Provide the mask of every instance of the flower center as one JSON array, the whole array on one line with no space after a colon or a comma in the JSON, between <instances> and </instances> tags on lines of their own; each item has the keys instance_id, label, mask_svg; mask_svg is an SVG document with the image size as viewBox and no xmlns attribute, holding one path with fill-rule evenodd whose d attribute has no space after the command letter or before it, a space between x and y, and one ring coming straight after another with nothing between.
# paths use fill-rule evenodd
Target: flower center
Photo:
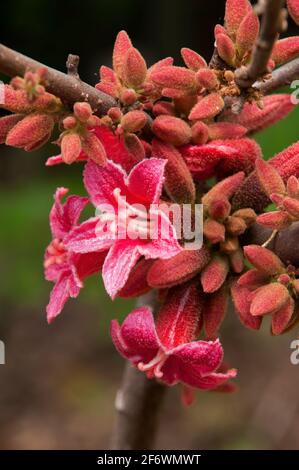
<instances>
[{"instance_id":1,"label":"flower center","mask_svg":"<svg viewBox=\"0 0 299 470\"><path fill-rule=\"evenodd\" d=\"M44 267L47 268L52 265L56 264L60 265L64 263L66 261L67 257L67 251L62 241L61 240L56 238L51 242L47 249L47 258L44 263Z\"/></svg>"},{"instance_id":2,"label":"flower center","mask_svg":"<svg viewBox=\"0 0 299 470\"><path fill-rule=\"evenodd\" d=\"M145 372L146 372L148 377L151 378L155 377L160 379L163 375L163 371L162 373L161 369L165 363L168 357L166 353L160 349L159 349L156 355L149 363L145 364L143 362L139 362L137 367L140 371Z\"/></svg>"},{"instance_id":3,"label":"flower center","mask_svg":"<svg viewBox=\"0 0 299 470\"><path fill-rule=\"evenodd\" d=\"M109 231L121 238L126 238L126 236L133 239L140 238L145 239L149 238L151 225L149 214L145 207L138 205L132 205L127 202L125 197L120 194L120 189L116 188L113 192L113 195L117 203L117 213L107 212L101 216L101 221L109 223Z\"/></svg>"}]
</instances>

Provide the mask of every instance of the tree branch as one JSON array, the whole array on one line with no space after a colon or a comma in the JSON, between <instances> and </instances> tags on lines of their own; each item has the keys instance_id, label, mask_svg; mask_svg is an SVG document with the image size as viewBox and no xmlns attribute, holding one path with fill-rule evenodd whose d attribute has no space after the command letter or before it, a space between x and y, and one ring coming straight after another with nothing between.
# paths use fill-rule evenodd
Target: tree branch
<instances>
[{"instance_id":1,"label":"tree branch","mask_svg":"<svg viewBox=\"0 0 299 470\"><path fill-rule=\"evenodd\" d=\"M236 83L241 88L248 88L267 72L267 67L277 36L283 29L283 8L285 1L283 0L265 0L260 34L255 46L251 63L246 67L242 67L236 71Z\"/></svg>"},{"instance_id":2,"label":"tree branch","mask_svg":"<svg viewBox=\"0 0 299 470\"><path fill-rule=\"evenodd\" d=\"M144 373L140 372L129 363L127 363L125 369L121 387L117 394L115 402L116 413L117 412L113 436L112 437L112 449L117 450L145 450L152 449L154 442L158 425L158 418L167 388L166 386L154 380L148 380ZM150 292L149 294L140 298L136 306L149 305L154 311L156 308L155 292Z\"/></svg>"},{"instance_id":3,"label":"tree branch","mask_svg":"<svg viewBox=\"0 0 299 470\"><path fill-rule=\"evenodd\" d=\"M297 58L275 70L272 74L271 78L263 82L259 81L259 82L254 83L253 87L259 90L264 94L270 93L285 86L290 85L295 79L299 79L299 58Z\"/></svg>"},{"instance_id":4,"label":"tree branch","mask_svg":"<svg viewBox=\"0 0 299 470\"><path fill-rule=\"evenodd\" d=\"M13 77L18 75L23 76L27 70L36 70L44 66L47 70L46 78L47 84L47 90L60 98L63 102L72 107L75 102L88 101L95 113L100 116L106 113L109 108L117 105L116 101L110 96L97 90L97 89L78 79L76 75L72 74L68 75L45 65L32 59L1 44L0 45L0 72L8 76Z\"/></svg>"}]
</instances>

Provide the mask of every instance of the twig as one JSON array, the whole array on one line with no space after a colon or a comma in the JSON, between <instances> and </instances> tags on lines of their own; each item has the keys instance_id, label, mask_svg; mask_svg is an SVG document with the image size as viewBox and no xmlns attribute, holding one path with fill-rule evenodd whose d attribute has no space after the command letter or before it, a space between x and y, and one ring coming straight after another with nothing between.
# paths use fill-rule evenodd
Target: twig
<instances>
[{"instance_id":1,"label":"twig","mask_svg":"<svg viewBox=\"0 0 299 470\"><path fill-rule=\"evenodd\" d=\"M267 72L267 65L271 55L273 47L278 35L282 30L284 25L283 22L283 8L285 1L283 0L266 0L264 8L264 13L262 19L261 29L260 34L255 46L251 63L246 67L242 67L236 71L236 82L239 87L244 88L248 88Z\"/></svg>"},{"instance_id":2,"label":"twig","mask_svg":"<svg viewBox=\"0 0 299 470\"><path fill-rule=\"evenodd\" d=\"M126 365L122 384L120 389L117 394L115 406L117 414L112 442L112 449L119 450L137 450L141 449L145 450L153 448L155 438L158 424L158 417L166 391L166 387L155 380L148 380L145 375L133 367L128 363Z\"/></svg>"},{"instance_id":3,"label":"twig","mask_svg":"<svg viewBox=\"0 0 299 470\"><path fill-rule=\"evenodd\" d=\"M68 75L72 76L77 79L81 78L79 76L78 70L80 58L78 55L69 54L66 63L67 71Z\"/></svg>"},{"instance_id":4,"label":"twig","mask_svg":"<svg viewBox=\"0 0 299 470\"><path fill-rule=\"evenodd\" d=\"M72 75L68 75L52 68L44 65L32 59L1 44L0 45L0 71L6 75L12 77L19 75L23 76L26 70L36 70L44 66L47 70L46 78L47 84L47 90L60 98L65 103L71 107L76 101L88 101L95 112L99 115L105 114L110 107L118 105L112 97L100 91L84 82L80 81Z\"/></svg>"},{"instance_id":5,"label":"twig","mask_svg":"<svg viewBox=\"0 0 299 470\"><path fill-rule=\"evenodd\" d=\"M273 230L272 234L270 236L261 246L265 248L273 241L274 241L277 234L278 234L278 230Z\"/></svg>"},{"instance_id":6,"label":"twig","mask_svg":"<svg viewBox=\"0 0 299 470\"><path fill-rule=\"evenodd\" d=\"M154 380L148 380L144 374L140 372L128 363L125 368L122 385L116 396L115 407L117 412L113 436L112 437L112 449L123 450L142 450L152 449L156 435L158 424L158 418L166 391L166 386ZM139 306L146 304L151 306L154 310L156 306L155 294L151 292L148 296L144 296L140 298L137 304Z\"/></svg>"},{"instance_id":7,"label":"twig","mask_svg":"<svg viewBox=\"0 0 299 470\"><path fill-rule=\"evenodd\" d=\"M270 93L278 89L291 84L294 80L299 78L299 58L297 58L288 63L273 71L272 75L270 79L263 82L258 82L254 83L253 87L259 90L264 94Z\"/></svg>"}]
</instances>

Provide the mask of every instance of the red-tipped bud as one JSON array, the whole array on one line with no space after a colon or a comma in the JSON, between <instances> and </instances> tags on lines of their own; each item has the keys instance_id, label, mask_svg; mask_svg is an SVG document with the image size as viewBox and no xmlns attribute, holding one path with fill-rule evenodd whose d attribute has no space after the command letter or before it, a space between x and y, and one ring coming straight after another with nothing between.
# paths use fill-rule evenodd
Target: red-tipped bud
<instances>
[{"instance_id":1,"label":"red-tipped bud","mask_svg":"<svg viewBox=\"0 0 299 470\"><path fill-rule=\"evenodd\" d=\"M210 252L205 246L200 250L185 250L170 259L164 260L157 260L150 269L147 278L149 285L154 288L164 288L169 287L186 282L186 281L191 279L206 266L210 259Z\"/></svg>"},{"instance_id":2,"label":"red-tipped bud","mask_svg":"<svg viewBox=\"0 0 299 470\"><path fill-rule=\"evenodd\" d=\"M227 199L225 198L220 198L222 199L218 199L212 200L209 206L209 214L212 219L222 220L226 219L229 215L231 210L231 205Z\"/></svg>"},{"instance_id":3,"label":"red-tipped bud","mask_svg":"<svg viewBox=\"0 0 299 470\"><path fill-rule=\"evenodd\" d=\"M200 121L197 121L192 127L192 139L193 143L198 144L204 144L208 141L209 137L209 129L207 125Z\"/></svg>"},{"instance_id":4,"label":"red-tipped bud","mask_svg":"<svg viewBox=\"0 0 299 470\"><path fill-rule=\"evenodd\" d=\"M170 289L168 293L164 304L158 313L156 323L157 333L162 344L169 348L174 348L181 344L193 341L198 336L200 327L202 323L201 319L204 305L204 296L195 281Z\"/></svg>"},{"instance_id":5,"label":"red-tipped bud","mask_svg":"<svg viewBox=\"0 0 299 470\"><path fill-rule=\"evenodd\" d=\"M107 158L106 156L106 152L104 147L100 141L96 136L96 135L92 133L88 133L84 138L83 142L82 143L82 148L86 155L96 163L101 166L105 165Z\"/></svg>"},{"instance_id":6,"label":"red-tipped bud","mask_svg":"<svg viewBox=\"0 0 299 470\"><path fill-rule=\"evenodd\" d=\"M147 275L149 270L153 263L153 260L143 259L137 263L131 272L127 281L125 285L121 290L118 295L123 298L128 298L137 297L146 293L151 289L147 282Z\"/></svg>"},{"instance_id":7,"label":"red-tipped bud","mask_svg":"<svg viewBox=\"0 0 299 470\"><path fill-rule=\"evenodd\" d=\"M67 117L63 119L63 125L65 129L69 130L75 128L77 125L77 121L75 117L73 116L67 116Z\"/></svg>"},{"instance_id":8,"label":"red-tipped bud","mask_svg":"<svg viewBox=\"0 0 299 470\"><path fill-rule=\"evenodd\" d=\"M273 315L271 327L272 327L272 334L274 335L278 335L284 332L288 326L293 315L295 306L294 300L290 297L287 303L277 312Z\"/></svg>"},{"instance_id":9,"label":"red-tipped bud","mask_svg":"<svg viewBox=\"0 0 299 470\"><path fill-rule=\"evenodd\" d=\"M203 314L204 320L204 327L207 338L211 340L217 338L220 327L223 321L227 310L229 297L227 289L223 288L208 297L205 306Z\"/></svg>"},{"instance_id":10,"label":"red-tipped bud","mask_svg":"<svg viewBox=\"0 0 299 470\"><path fill-rule=\"evenodd\" d=\"M292 103L290 94L278 94L264 97L262 101L263 105L262 109L255 103L246 103L242 111L234 120L245 127L246 127L249 132L258 132L272 125L286 117L296 106Z\"/></svg>"},{"instance_id":11,"label":"red-tipped bud","mask_svg":"<svg viewBox=\"0 0 299 470\"><path fill-rule=\"evenodd\" d=\"M86 102L78 102L74 104L74 108L73 106L75 116L82 122L87 122L89 118L90 118L92 114L92 110L90 104Z\"/></svg>"},{"instance_id":12,"label":"red-tipped bud","mask_svg":"<svg viewBox=\"0 0 299 470\"><path fill-rule=\"evenodd\" d=\"M179 151L172 145L154 139L152 143L152 156L154 157L166 159L167 163L165 170L165 179L164 186L168 194L173 201L180 203L194 203L195 199L195 186L190 172L186 164Z\"/></svg>"},{"instance_id":13,"label":"red-tipped bud","mask_svg":"<svg viewBox=\"0 0 299 470\"><path fill-rule=\"evenodd\" d=\"M230 253L229 252L229 257L231 266L234 272L238 274L240 274L244 269L244 257L243 252L241 248L240 248Z\"/></svg>"},{"instance_id":14,"label":"red-tipped bud","mask_svg":"<svg viewBox=\"0 0 299 470\"><path fill-rule=\"evenodd\" d=\"M144 59L138 50L132 47L127 51L126 56L124 61L124 65L122 77L126 85L133 88L138 89L142 85L145 80L147 72L147 68L146 63Z\"/></svg>"},{"instance_id":15,"label":"red-tipped bud","mask_svg":"<svg viewBox=\"0 0 299 470\"><path fill-rule=\"evenodd\" d=\"M216 75L214 71L208 68L201 68L196 74L197 80L200 86L204 87L208 90L213 90L217 88L219 84L219 82Z\"/></svg>"},{"instance_id":16,"label":"red-tipped bud","mask_svg":"<svg viewBox=\"0 0 299 470\"><path fill-rule=\"evenodd\" d=\"M253 316L257 316L271 314L281 309L288 302L289 298L289 293L286 287L279 283L275 282L262 287L256 290L253 297L250 308L250 312Z\"/></svg>"},{"instance_id":17,"label":"red-tipped bud","mask_svg":"<svg viewBox=\"0 0 299 470\"><path fill-rule=\"evenodd\" d=\"M181 54L184 61L184 62L188 68L196 72L200 69L207 66L207 64L204 58L202 58L199 54L192 50L188 48L182 48L181 50Z\"/></svg>"},{"instance_id":18,"label":"red-tipped bud","mask_svg":"<svg viewBox=\"0 0 299 470\"><path fill-rule=\"evenodd\" d=\"M269 228L273 230L283 230L289 227L292 222L287 212L283 211L274 211L272 212L267 212L258 216L256 220L258 224L262 225Z\"/></svg>"},{"instance_id":19,"label":"red-tipped bud","mask_svg":"<svg viewBox=\"0 0 299 470\"><path fill-rule=\"evenodd\" d=\"M230 34L235 34L237 31L243 19L252 8L248 0L226 0L225 17L225 26L227 30L228 30Z\"/></svg>"},{"instance_id":20,"label":"red-tipped bud","mask_svg":"<svg viewBox=\"0 0 299 470\"><path fill-rule=\"evenodd\" d=\"M77 160L80 154L82 149L81 140L78 134L74 133L67 133L62 137L61 142L61 155L62 159L66 164L70 164Z\"/></svg>"},{"instance_id":21,"label":"red-tipped bud","mask_svg":"<svg viewBox=\"0 0 299 470\"><path fill-rule=\"evenodd\" d=\"M44 138L49 138L54 126L54 122L52 117L48 115L44 114L30 114L17 123L8 133L6 139L6 144L14 147L23 148L28 151L38 147L37 146L40 142L44 143Z\"/></svg>"},{"instance_id":22,"label":"red-tipped bud","mask_svg":"<svg viewBox=\"0 0 299 470\"><path fill-rule=\"evenodd\" d=\"M120 122L122 128L125 132L134 133L139 131L144 127L147 122L147 117L145 113L142 111L136 110L134 111L130 111L122 117L121 122L121 124Z\"/></svg>"},{"instance_id":23,"label":"red-tipped bud","mask_svg":"<svg viewBox=\"0 0 299 470\"><path fill-rule=\"evenodd\" d=\"M238 29L236 39L236 43L239 54L242 56L248 51L252 49L257 37L259 33L259 19L252 9L246 16L241 23Z\"/></svg>"},{"instance_id":24,"label":"red-tipped bud","mask_svg":"<svg viewBox=\"0 0 299 470\"><path fill-rule=\"evenodd\" d=\"M1 118L0 119L0 142L1 144L5 143L7 134L24 116L20 114L15 114L11 115L8 115Z\"/></svg>"},{"instance_id":25,"label":"red-tipped bud","mask_svg":"<svg viewBox=\"0 0 299 470\"><path fill-rule=\"evenodd\" d=\"M255 290L261 287L266 283L269 281L269 276L266 274L256 269L252 269L240 276L237 282L238 286L245 287L250 290Z\"/></svg>"},{"instance_id":26,"label":"red-tipped bud","mask_svg":"<svg viewBox=\"0 0 299 470\"><path fill-rule=\"evenodd\" d=\"M295 22L295 23L299 25L299 0L287 0L287 7L290 15Z\"/></svg>"},{"instance_id":27,"label":"red-tipped bud","mask_svg":"<svg viewBox=\"0 0 299 470\"><path fill-rule=\"evenodd\" d=\"M213 244L216 244L225 240L225 229L224 225L217 221L212 219L206 219L203 226L203 233L206 238Z\"/></svg>"},{"instance_id":28,"label":"red-tipped bud","mask_svg":"<svg viewBox=\"0 0 299 470\"><path fill-rule=\"evenodd\" d=\"M218 34L216 37L216 44L218 53L221 58L228 64L233 66L235 62L236 52L236 50L233 42L229 36L225 34Z\"/></svg>"},{"instance_id":29,"label":"red-tipped bud","mask_svg":"<svg viewBox=\"0 0 299 470\"><path fill-rule=\"evenodd\" d=\"M225 241L221 243L220 244L220 251L229 255L230 256L239 249L239 242L238 237L229 237L227 236Z\"/></svg>"},{"instance_id":30,"label":"red-tipped bud","mask_svg":"<svg viewBox=\"0 0 299 470\"><path fill-rule=\"evenodd\" d=\"M189 120L200 120L209 119L214 117L220 113L224 107L224 102L222 97L217 93L211 93L205 97L200 100L192 109L189 115Z\"/></svg>"},{"instance_id":31,"label":"red-tipped bud","mask_svg":"<svg viewBox=\"0 0 299 470\"><path fill-rule=\"evenodd\" d=\"M286 197L285 199L284 197L283 205L284 209L293 217L298 220L299 216L299 200L293 199L295 198Z\"/></svg>"},{"instance_id":32,"label":"red-tipped bud","mask_svg":"<svg viewBox=\"0 0 299 470\"><path fill-rule=\"evenodd\" d=\"M258 179L265 193L270 197L272 193L284 194L286 190L284 182L278 172L273 166L261 159L256 160L256 171Z\"/></svg>"},{"instance_id":33,"label":"red-tipped bud","mask_svg":"<svg viewBox=\"0 0 299 470\"><path fill-rule=\"evenodd\" d=\"M283 265L280 259L271 251L266 248L262 247L258 245L249 245L244 247L244 252L245 256L250 263L257 269L263 273L270 275L274 275L282 272L284 269Z\"/></svg>"},{"instance_id":34,"label":"red-tipped bud","mask_svg":"<svg viewBox=\"0 0 299 470\"><path fill-rule=\"evenodd\" d=\"M257 216L254 210L250 208L245 208L237 211L232 214L236 217L239 217L243 219L245 222L247 226L249 226L255 222Z\"/></svg>"},{"instance_id":35,"label":"red-tipped bud","mask_svg":"<svg viewBox=\"0 0 299 470\"><path fill-rule=\"evenodd\" d=\"M209 136L210 140L227 139L237 139L242 137L247 133L247 129L244 126L237 124L226 122L221 122L209 125Z\"/></svg>"},{"instance_id":36,"label":"red-tipped bud","mask_svg":"<svg viewBox=\"0 0 299 470\"><path fill-rule=\"evenodd\" d=\"M245 175L242 171L223 180L214 186L202 199L202 203L207 206L215 199L225 198L230 199L234 193L235 193L242 183L244 179Z\"/></svg>"},{"instance_id":37,"label":"red-tipped bud","mask_svg":"<svg viewBox=\"0 0 299 470\"><path fill-rule=\"evenodd\" d=\"M260 328L262 321L262 317L255 317L251 315L250 310L251 303L254 293L247 289L246 287L238 286L237 281L232 284L231 290L233 302L235 307L236 313L240 320L243 325L250 329L257 330Z\"/></svg>"},{"instance_id":38,"label":"red-tipped bud","mask_svg":"<svg viewBox=\"0 0 299 470\"><path fill-rule=\"evenodd\" d=\"M155 103L153 107L153 112L155 116L162 115L166 115L175 116L176 113L175 112L174 106L172 103L164 101L160 101L156 103Z\"/></svg>"},{"instance_id":39,"label":"red-tipped bud","mask_svg":"<svg viewBox=\"0 0 299 470\"><path fill-rule=\"evenodd\" d=\"M172 116L162 115L157 117L154 121L152 128L155 135L162 140L167 142L176 146L180 146L186 144L191 140L192 134L191 129L187 123L181 119Z\"/></svg>"},{"instance_id":40,"label":"red-tipped bud","mask_svg":"<svg viewBox=\"0 0 299 470\"><path fill-rule=\"evenodd\" d=\"M226 35L228 34L226 29L224 28L225 27L219 24L216 24L215 28L214 29L214 35L216 40L217 35L222 34Z\"/></svg>"},{"instance_id":41,"label":"red-tipped bud","mask_svg":"<svg viewBox=\"0 0 299 470\"><path fill-rule=\"evenodd\" d=\"M111 82L115 84L117 84L117 77L114 71L110 68L106 66L101 66L99 72L100 77L102 81L106 81Z\"/></svg>"},{"instance_id":42,"label":"red-tipped bud","mask_svg":"<svg viewBox=\"0 0 299 470\"><path fill-rule=\"evenodd\" d=\"M245 222L242 218L234 216L230 216L226 222L226 229L230 234L234 236L238 236L244 233L247 228L247 226Z\"/></svg>"},{"instance_id":43,"label":"red-tipped bud","mask_svg":"<svg viewBox=\"0 0 299 470\"><path fill-rule=\"evenodd\" d=\"M201 282L203 289L205 293L212 293L218 290L222 286L226 279L229 269L229 265L228 261L226 257L216 255L204 269L201 274Z\"/></svg>"},{"instance_id":44,"label":"red-tipped bud","mask_svg":"<svg viewBox=\"0 0 299 470\"><path fill-rule=\"evenodd\" d=\"M292 176L288 179L287 184L287 192L290 197L295 198L299 198L299 179L294 176Z\"/></svg>"},{"instance_id":45,"label":"red-tipped bud","mask_svg":"<svg viewBox=\"0 0 299 470\"><path fill-rule=\"evenodd\" d=\"M117 36L116 39L114 46L113 53L113 68L116 73L119 77L122 77L124 62L126 55L127 52L132 46L131 40L125 31L120 31Z\"/></svg>"},{"instance_id":46,"label":"red-tipped bud","mask_svg":"<svg viewBox=\"0 0 299 470\"><path fill-rule=\"evenodd\" d=\"M145 158L145 149L140 140L135 134L134 134L129 133L124 135L124 143L126 148L133 157L134 161L137 163L141 161Z\"/></svg>"},{"instance_id":47,"label":"red-tipped bud","mask_svg":"<svg viewBox=\"0 0 299 470\"><path fill-rule=\"evenodd\" d=\"M113 122L118 123L121 119L123 115L119 107L113 107L109 109L107 114L111 119Z\"/></svg>"},{"instance_id":48,"label":"red-tipped bud","mask_svg":"<svg viewBox=\"0 0 299 470\"><path fill-rule=\"evenodd\" d=\"M271 56L277 66L278 65L289 61L295 57L299 54L299 36L293 36L277 41L273 49L272 56Z\"/></svg>"},{"instance_id":49,"label":"red-tipped bud","mask_svg":"<svg viewBox=\"0 0 299 470\"><path fill-rule=\"evenodd\" d=\"M158 85L164 88L172 88L180 90L188 90L196 88L197 83L196 78L196 74L191 70L182 67L172 66L167 66L151 73L151 79Z\"/></svg>"},{"instance_id":50,"label":"red-tipped bud","mask_svg":"<svg viewBox=\"0 0 299 470\"><path fill-rule=\"evenodd\" d=\"M233 174L239 171L244 171L247 175L254 169L256 161L260 159L262 156L261 148L253 139L245 138L231 140L217 141L210 142L214 146L223 144L223 149L226 149L226 154L217 167L217 174L222 177Z\"/></svg>"}]
</instances>

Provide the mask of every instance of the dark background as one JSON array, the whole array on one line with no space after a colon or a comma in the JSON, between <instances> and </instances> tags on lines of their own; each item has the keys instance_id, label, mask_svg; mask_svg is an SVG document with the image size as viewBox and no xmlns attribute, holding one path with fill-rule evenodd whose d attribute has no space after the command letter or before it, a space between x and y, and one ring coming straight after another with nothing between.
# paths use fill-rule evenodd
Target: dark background
<instances>
[{"instance_id":1,"label":"dark background","mask_svg":"<svg viewBox=\"0 0 299 470\"><path fill-rule=\"evenodd\" d=\"M78 300L70 301L60 317L49 328L45 320L45 307L51 285L44 281L42 265L44 247L49 243L48 214L56 186L68 186L73 193L84 194L80 165L45 168L44 163L47 157L58 153L57 147L51 145L31 154L0 146L0 337L6 344L6 366L0 365L0 449L26 449L107 448L112 425L114 396L124 363L112 347L108 331L110 318L122 318L131 310L133 303L118 300L113 303L107 297L98 276L88 280ZM126 29L137 47L141 50L149 64L170 54L180 63L179 49L190 46L209 60L213 50L213 30L215 23L222 21L225 1L215 0L182 0L141 2L136 0L88 0L82 1L17 0L1 3L0 32L1 42L62 71L69 52L81 55L80 76L94 85L100 64L110 65L114 38L119 30ZM298 335L296 331L278 338L271 338L268 324L258 333L245 330L231 312L225 323L222 339L229 362L239 368L239 390L234 394L199 393L196 403L189 409L183 409L178 403L178 388L172 389L165 407L157 448L179 449L218 448L240 449L245 448L299 448L299 368L290 364L290 342ZM267 158L298 139L298 110L288 118L257 137ZM290 21L291 34L299 33Z\"/></svg>"}]
</instances>

